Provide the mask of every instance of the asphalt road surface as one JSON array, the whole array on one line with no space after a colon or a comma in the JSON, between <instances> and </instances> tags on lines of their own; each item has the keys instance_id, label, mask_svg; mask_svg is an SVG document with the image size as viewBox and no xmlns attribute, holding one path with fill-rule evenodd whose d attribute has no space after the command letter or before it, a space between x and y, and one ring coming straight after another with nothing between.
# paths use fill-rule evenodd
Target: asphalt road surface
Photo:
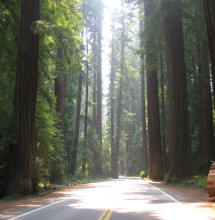
<instances>
[{"instance_id":1,"label":"asphalt road surface","mask_svg":"<svg viewBox=\"0 0 215 220\"><path fill-rule=\"evenodd\" d=\"M112 220L192 220L190 219L200 220L215 219L215 217L211 217L197 209L182 204L169 195L139 178L122 178L116 180L82 185L74 190L71 190L71 196L67 197L64 199L32 210L15 217L11 218L11 220L107 220L111 219Z\"/></svg>"}]
</instances>

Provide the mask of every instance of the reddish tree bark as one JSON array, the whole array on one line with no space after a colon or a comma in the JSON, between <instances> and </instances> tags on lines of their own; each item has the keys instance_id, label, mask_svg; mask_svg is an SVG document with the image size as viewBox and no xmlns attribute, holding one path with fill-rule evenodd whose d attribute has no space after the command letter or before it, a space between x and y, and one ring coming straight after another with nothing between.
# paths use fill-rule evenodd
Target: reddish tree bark
<instances>
[{"instance_id":1,"label":"reddish tree bark","mask_svg":"<svg viewBox=\"0 0 215 220\"><path fill-rule=\"evenodd\" d=\"M97 48L96 59L96 73L97 71L96 80L97 91L96 96L96 130L98 141L98 147L96 150L95 170L95 175L98 176L103 176L102 161L102 2L97 2L99 10L97 12L97 18L96 22L97 28L96 27L97 35Z\"/></svg>"},{"instance_id":2,"label":"reddish tree bark","mask_svg":"<svg viewBox=\"0 0 215 220\"><path fill-rule=\"evenodd\" d=\"M56 106L56 110L59 116L59 122L60 130L62 135L61 138L62 142L64 142L64 123L65 125L64 118L65 109L66 89L66 78L65 67L66 53L65 46L63 42L63 37L61 34L59 37L59 46L57 49L57 65L56 63L57 76L55 80L55 86ZM53 164L52 166L50 179L51 183L59 184L63 184L63 173L60 162L59 160L56 160Z\"/></svg>"},{"instance_id":3,"label":"reddish tree bark","mask_svg":"<svg viewBox=\"0 0 215 220\"><path fill-rule=\"evenodd\" d=\"M207 37L203 34L199 34L199 40L200 56L199 75L200 73L199 80L199 96L200 118L200 127L199 125L200 133L200 157L202 157L205 162L205 164L203 164L203 168L202 172L205 174L208 174L211 163L211 161L215 159L215 150L213 136L214 131L213 126L212 102L212 97L210 81L209 55L209 52L207 46ZM205 23L203 15L203 8L201 4L200 7L199 16L200 26L201 30L205 30Z\"/></svg>"},{"instance_id":4,"label":"reddish tree bark","mask_svg":"<svg viewBox=\"0 0 215 220\"><path fill-rule=\"evenodd\" d=\"M146 100L145 77L145 71L144 60L145 60L143 48L144 46L143 27L143 15L142 17L143 11L143 0L141 1L140 2L139 8L140 12L140 40L141 56L140 54L141 64L140 74L141 78L141 93L142 117L142 146L143 158L142 169L146 171L148 171L148 156L147 141L147 137L146 118Z\"/></svg>"},{"instance_id":5,"label":"reddish tree bark","mask_svg":"<svg viewBox=\"0 0 215 220\"><path fill-rule=\"evenodd\" d=\"M73 148L71 154L71 159L70 172L73 176L75 174L76 168L77 157L78 149L79 136L80 118L81 107L82 95L82 72L79 73L78 88L78 92L77 103L76 112L75 129L74 133Z\"/></svg>"},{"instance_id":6,"label":"reddish tree bark","mask_svg":"<svg viewBox=\"0 0 215 220\"><path fill-rule=\"evenodd\" d=\"M186 76L184 56L184 44L183 37L182 24L180 12L177 2L171 1L163 1L164 19L164 32L166 51L167 66L168 88L169 110L169 136L170 158L170 169L169 173L170 177L182 178L191 176L191 159L190 146L188 126L187 99L187 93Z\"/></svg>"},{"instance_id":7,"label":"reddish tree bark","mask_svg":"<svg viewBox=\"0 0 215 220\"><path fill-rule=\"evenodd\" d=\"M27 194L32 193L33 189L32 182L32 157L33 137L35 121L35 114L38 80L39 71L38 70L39 48L39 36L33 27L31 30L31 26L34 27L33 23L39 19L39 0L21 0L21 17L20 40L19 45L17 66L16 81L15 96L13 118L12 130L14 137L13 143L11 144L10 153L9 175L9 179L7 193L10 194Z\"/></svg>"},{"instance_id":8,"label":"reddish tree bark","mask_svg":"<svg viewBox=\"0 0 215 220\"><path fill-rule=\"evenodd\" d=\"M160 125L159 105L158 92L158 83L156 65L156 56L154 51L155 45L155 39L152 33L147 37L146 44L146 62L147 68L147 90L148 112L148 132L149 150L149 154L148 158L149 162L148 164L149 172L149 177L154 180L160 180L164 178L164 174L162 158L161 142ZM154 7L154 2L151 0L145 0L144 8L145 8L146 23L146 27L148 27L150 23L150 19L152 18Z\"/></svg>"},{"instance_id":9,"label":"reddish tree bark","mask_svg":"<svg viewBox=\"0 0 215 220\"><path fill-rule=\"evenodd\" d=\"M56 111L58 112L60 119L60 127L62 130L62 134L64 134L64 117L65 107L66 89L66 79L64 61L65 63L66 54L65 47L62 42L62 37L60 37L59 42L60 46L57 50L57 56L58 60L57 65L57 71L58 75L56 79L55 80L55 87L56 105Z\"/></svg>"},{"instance_id":10,"label":"reddish tree bark","mask_svg":"<svg viewBox=\"0 0 215 220\"><path fill-rule=\"evenodd\" d=\"M112 39L111 57L111 66L110 83L110 105L111 111L110 109L111 119L111 133L110 131L111 139L111 176L114 177L115 161L116 160L115 155L116 157L115 148L115 125L114 110L115 106L114 93L114 89L115 71L114 55L115 53L115 41L114 37L115 33L115 17L113 21Z\"/></svg>"},{"instance_id":11,"label":"reddish tree bark","mask_svg":"<svg viewBox=\"0 0 215 220\"><path fill-rule=\"evenodd\" d=\"M206 25L207 29L208 41L209 50L211 59L212 71L212 77L213 89L213 93L215 94L215 1L213 0L203 0L205 15ZM215 99L215 95L214 95L214 99Z\"/></svg>"},{"instance_id":12,"label":"reddish tree bark","mask_svg":"<svg viewBox=\"0 0 215 220\"><path fill-rule=\"evenodd\" d=\"M124 9L122 12L122 24L121 41L121 45L120 64L120 71L119 84L117 101L116 106L117 107L116 110L116 133L115 142L116 140L115 147L115 156L113 172L113 176L114 178L118 178L119 158L120 138L121 136L121 123L122 105L123 87L123 79L125 68L125 58L124 60L125 52L125 43L124 39L125 35L125 23L124 18L125 20ZM122 8L124 8L124 1L122 1Z\"/></svg>"}]
</instances>

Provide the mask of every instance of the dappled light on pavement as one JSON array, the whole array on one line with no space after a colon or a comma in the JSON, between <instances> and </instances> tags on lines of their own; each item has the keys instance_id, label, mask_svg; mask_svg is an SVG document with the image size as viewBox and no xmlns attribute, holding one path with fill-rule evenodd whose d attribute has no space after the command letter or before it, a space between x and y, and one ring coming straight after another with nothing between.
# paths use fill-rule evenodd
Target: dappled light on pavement
<instances>
[{"instance_id":1,"label":"dappled light on pavement","mask_svg":"<svg viewBox=\"0 0 215 220\"><path fill-rule=\"evenodd\" d=\"M14 213L19 217L12 218L13 216L9 213L6 219L33 220L43 219L52 220L110 220L159 220L183 220L195 218L195 220L210 220L214 219L214 216L195 207L187 205L181 203L165 192L138 178L121 178L116 180L77 186L73 189L54 193L55 195L59 195L60 200L53 200L54 202L43 204L45 205L34 204L29 211L20 215L22 213Z\"/></svg>"}]
</instances>

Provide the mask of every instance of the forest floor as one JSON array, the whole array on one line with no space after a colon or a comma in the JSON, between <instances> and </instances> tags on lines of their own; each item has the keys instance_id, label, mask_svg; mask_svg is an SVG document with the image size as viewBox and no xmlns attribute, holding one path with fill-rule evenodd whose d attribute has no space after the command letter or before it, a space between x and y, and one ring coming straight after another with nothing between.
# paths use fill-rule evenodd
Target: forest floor
<instances>
[{"instance_id":1,"label":"forest floor","mask_svg":"<svg viewBox=\"0 0 215 220\"><path fill-rule=\"evenodd\" d=\"M71 196L72 191L78 190L79 186L74 184L73 186L64 188L45 195L32 195L19 198L13 199L6 201L0 201L0 219L9 219L15 215L27 212L33 209L42 207L44 205L58 201L66 198L67 197ZM166 185L162 182L147 181L152 185L157 188L167 193L183 204L192 206L194 207L214 214L214 220L215 218L215 210L213 207L214 203L208 203L208 197L207 192L201 189L196 188L188 186L174 186Z\"/></svg>"}]
</instances>

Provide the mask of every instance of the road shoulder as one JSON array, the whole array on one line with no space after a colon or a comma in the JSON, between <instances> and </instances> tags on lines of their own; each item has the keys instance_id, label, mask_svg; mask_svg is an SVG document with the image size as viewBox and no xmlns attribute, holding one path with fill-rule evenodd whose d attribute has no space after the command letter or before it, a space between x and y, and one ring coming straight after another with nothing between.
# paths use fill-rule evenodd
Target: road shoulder
<instances>
[{"instance_id":1,"label":"road shoulder","mask_svg":"<svg viewBox=\"0 0 215 220\"><path fill-rule=\"evenodd\" d=\"M208 202L208 196L207 192L201 189L190 186L175 186L167 185L163 182L146 181L148 182L148 183L157 188L158 188L171 196L181 203L187 205L200 209L203 211L212 213L215 217L215 209L211 206L215 205L215 203L211 202Z\"/></svg>"}]
</instances>

